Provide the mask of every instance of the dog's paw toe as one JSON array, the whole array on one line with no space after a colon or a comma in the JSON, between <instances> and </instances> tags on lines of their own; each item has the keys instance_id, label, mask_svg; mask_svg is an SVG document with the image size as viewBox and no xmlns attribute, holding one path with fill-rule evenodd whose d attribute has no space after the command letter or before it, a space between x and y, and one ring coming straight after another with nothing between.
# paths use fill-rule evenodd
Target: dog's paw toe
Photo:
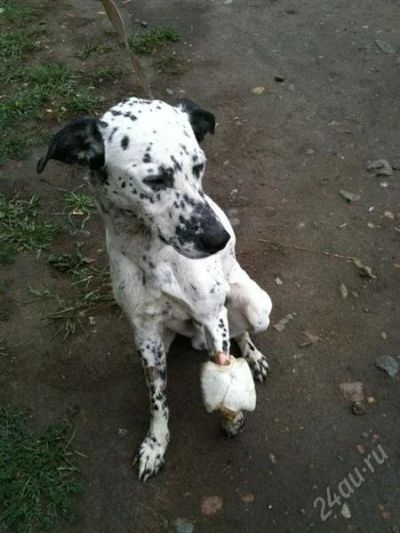
<instances>
[{"instance_id":1,"label":"dog's paw toe","mask_svg":"<svg viewBox=\"0 0 400 533\"><path fill-rule=\"evenodd\" d=\"M267 376L270 371L267 359L264 355L260 354L260 357L249 362L250 368L252 372L254 380L260 382L265 381Z\"/></svg>"},{"instance_id":2,"label":"dog's paw toe","mask_svg":"<svg viewBox=\"0 0 400 533\"><path fill-rule=\"evenodd\" d=\"M138 479L143 482L158 472L164 463L164 458L167 445L164 445L159 442L153 437L147 436L140 446L132 462L133 465L138 464Z\"/></svg>"}]
</instances>

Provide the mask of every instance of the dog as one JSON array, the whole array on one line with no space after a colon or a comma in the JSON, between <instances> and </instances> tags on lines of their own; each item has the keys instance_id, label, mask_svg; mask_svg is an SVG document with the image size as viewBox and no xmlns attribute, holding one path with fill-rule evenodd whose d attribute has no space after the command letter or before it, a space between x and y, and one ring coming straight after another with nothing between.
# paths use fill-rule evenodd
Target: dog
<instances>
[{"instance_id":1,"label":"dog","mask_svg":"<svg viewBox=\"0 0 400 533\"><path fill-rule=\"evenodd\" d=\"M229 354L231 338L236 341L256 380L264 381L268 370L268 362L251 341L249 334L267 330L272 305L270 297L242 270L235 257L235 235L227 216L215 202L203 192L202 183L206 160L205 155L199 144L207 134L215 132L215 116L188 99L182 99L171 105L159 100L146 100L132 97L114 106L100 118L78 118L69 123L51 139L46 155L39 160L36 171L42 173L50 159L89 167L89 184L105 223L106 239L114 297L129 319L142 363L150 397L150 424L148 432L135 457L138 467L138 478L143 481L156 474L164 462L169 436L168 423L169 413L166 394L166 360L170 345L177 334L189 337L194 348L207 349L211 357L221 353ZM231 427L231 436L237 433L241 427Z\"/></svg>"}]
</instances>

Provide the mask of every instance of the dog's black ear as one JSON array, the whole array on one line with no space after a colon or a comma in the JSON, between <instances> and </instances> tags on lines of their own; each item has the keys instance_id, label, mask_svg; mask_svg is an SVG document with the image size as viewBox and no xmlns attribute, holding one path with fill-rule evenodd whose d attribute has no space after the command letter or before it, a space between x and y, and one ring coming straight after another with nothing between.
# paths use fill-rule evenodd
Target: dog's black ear
<instances>
[{"instance_id":1,"label":"dog's black ear","mask_svg":"<svg viewBox=\"0 0 400 533\"><path fill-rule=\"evenodd\" d=\"M184 98L177 101L177 106L179 107L189 115L189 119L197 140L198 142L202 141L207 133L215 134L215 116L210 112L205 110L189 99Z\"/></svg>"},{"instance_id":2,"label":"dog's black ear","mask_svg":"<svg viewBox=\"0 0 400 533\"><path fill-rule=\"evenodd\" d=\"M38 161L37 168L37 172L42 173L49 159L53 159L71 164L75 163L88 166L91 168L100 168L104 166L104 143L99 128L100 121L93 118L79 118L70 122L51 139L48 148L47 154Z\"/></svg>"}]
</instances>

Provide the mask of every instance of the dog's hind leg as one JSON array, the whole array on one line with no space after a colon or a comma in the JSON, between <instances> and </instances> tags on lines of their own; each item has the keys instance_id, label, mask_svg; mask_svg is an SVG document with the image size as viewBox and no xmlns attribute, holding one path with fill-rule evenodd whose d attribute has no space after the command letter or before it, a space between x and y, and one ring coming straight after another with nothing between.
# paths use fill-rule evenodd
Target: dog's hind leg
<instances>
[{"instance_id":1,"label":"dog's hind leg","mask_svg":"<svg viewBox=\"0 0 400 533\"><path fill-rule=\"evenodd\" d=\"M169 410L167 405L166 392L166 385L167 381L166 370L166 348L164 344L162 335L153 330L146 333L142 331L136 333L136 340L137 348L141 357L150 397L150 426L146 437L140 446L138 451L134 459L133 464L139 463L138 478L144 482L151 476L158 472L164 461L165 454L169 440L169 432L168 428ZM172 335L166 340L172 342Z\"/></svg>"}]
</instances>

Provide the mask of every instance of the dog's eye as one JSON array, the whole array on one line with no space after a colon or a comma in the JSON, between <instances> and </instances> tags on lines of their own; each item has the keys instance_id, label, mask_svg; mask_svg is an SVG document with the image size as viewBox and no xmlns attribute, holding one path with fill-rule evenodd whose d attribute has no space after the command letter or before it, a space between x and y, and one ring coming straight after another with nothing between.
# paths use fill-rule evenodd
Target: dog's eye
<instances>
[{"instance_id":1,"label":"dog's eye","mask_svg":"<svg viewBox=\"0 0 400 533\"><path fill-rule=\"evenodd\" d=\"M147 177L143 179L143 183L150 187L153 191L159 191L164 189L173 187L174 183L174 176L173 169L166 169L161 171L159 174Z\"/></svg>"}]
</instances>

